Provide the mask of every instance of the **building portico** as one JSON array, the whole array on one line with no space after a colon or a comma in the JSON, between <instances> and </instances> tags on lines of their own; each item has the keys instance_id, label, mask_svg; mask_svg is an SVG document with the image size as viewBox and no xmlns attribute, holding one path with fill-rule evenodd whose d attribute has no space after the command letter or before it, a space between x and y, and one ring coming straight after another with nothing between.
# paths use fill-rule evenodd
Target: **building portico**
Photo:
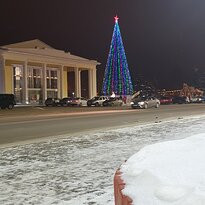
<instances>
[{"instance_id":1,"label":"building portico","mask_svg":"<svg viewBox=\"0 0 205 205\"><path fill-rule=\"evenodd\" d=\"M68 79L69 72L74 72L74 79L75 85L74 96L81 97L81 80L83 80L81 74L82 71L88 71L88 93L90 98L97 94L96 85L96 67L99 63L96 61L87 59L72 55L63 51L52 48L37 39L32 41L19 43L1 47L0 50L0 93L13 93L16 97L17 103L30 104L44 102L47 97L58 98L68 97L68 88L69 84Z\"/></svg>"}]
</instances>

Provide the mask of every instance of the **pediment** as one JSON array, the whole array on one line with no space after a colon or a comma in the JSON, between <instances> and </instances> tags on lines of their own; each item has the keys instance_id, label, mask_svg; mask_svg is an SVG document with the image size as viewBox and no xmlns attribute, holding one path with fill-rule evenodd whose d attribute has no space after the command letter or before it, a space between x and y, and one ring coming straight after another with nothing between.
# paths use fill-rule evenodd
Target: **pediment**
<instances>
[{"instance_id":1,"label":"pediment","mask_svg":"<svg viewBox=\"0 0 205 205\"><path fill-rule=\"evenodd\" d=\"M35 40L31 40L17 43L6 45L2 47L11 48L38 48L42 49L44 48L48 48L52 49L52 47L38 39L33 39Z\"/></svg>"}]
</instances>

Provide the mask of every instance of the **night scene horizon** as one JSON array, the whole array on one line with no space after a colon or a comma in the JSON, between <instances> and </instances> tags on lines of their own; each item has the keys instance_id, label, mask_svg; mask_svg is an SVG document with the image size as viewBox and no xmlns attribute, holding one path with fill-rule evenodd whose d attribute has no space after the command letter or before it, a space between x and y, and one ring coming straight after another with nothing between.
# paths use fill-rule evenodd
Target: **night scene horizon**
<instances>
[{"instance_id":1,"label":"night scene horizon","mask_svg":"<svg viewBox=\"0 0 205 205\"><path fill-rule=\"evenodd\" d=\"M57 49L68 51L75 55L96 60L102 64L97 67L98 90L102 89L103 79L109 52L113 29L115 23L114 16L118 15L120 28L130 73L132 80L134 86L139 78L149 81L158 89L181 89L184 82L194 86L198 86L199 75L205 75L205 60L204 56L205 50L205 2L202 0L179 0L165 1L161 0L151 1L153 0L144 1L134 0L127 2L121 0L105 1L98 1L93 0L85 1L64 0L58 1L27 1L23 0L18 2L2 0L0 4L1 8L0 16L1 20L0 46L34 39L38 39Z\"/></svg>"}]
</instances>

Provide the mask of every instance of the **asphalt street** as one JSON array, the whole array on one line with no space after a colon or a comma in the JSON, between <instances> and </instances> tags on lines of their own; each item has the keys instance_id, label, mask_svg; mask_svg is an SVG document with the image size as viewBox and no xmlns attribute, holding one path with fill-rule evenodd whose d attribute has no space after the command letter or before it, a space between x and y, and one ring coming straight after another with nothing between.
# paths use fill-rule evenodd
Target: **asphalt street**
<instances>
[{"instance_id":1,"label":"asphalt street","mask_svg":"<svg viewBox=\"0 0 205 205\"><path fill-rule=\"evenodd\" d=\"M31 141L38 139L44 140L49 137L53 137L57 138L65 135L69 136L81 133L93 132L99 130L107 130L114 127L122 127L135 125L150 122L154 122L159 123L166 119L171 119L182 118L187 116L191 116L205 114L205 104L188 104L184 105L164 105L157 109L156 108L144 109L130 109L129 107L115 108L50 108L36 107L16 108L13 110L0 110L0 144L4 146L11 143L17 143Z\"/></svg>"}]
</instances>

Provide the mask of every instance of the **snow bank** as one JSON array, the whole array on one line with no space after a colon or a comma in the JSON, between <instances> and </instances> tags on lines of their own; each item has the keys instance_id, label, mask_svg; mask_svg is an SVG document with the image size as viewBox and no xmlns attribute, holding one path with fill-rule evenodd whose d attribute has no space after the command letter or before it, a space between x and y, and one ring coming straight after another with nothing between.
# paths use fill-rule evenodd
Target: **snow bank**
<instances>
[{"instance_id":1,"label":"snow bank","mask_svg":"<svg viewBox=\"0 0 205 205\"><path fill-rule=\"evenodd\" d=\"M177 140L159 143L147 146L129 159L121 168L122 178L126 184L125 188L123 191L124 194L132 198L134 205L187 205L205 205L205 133L186 138L181 140Z\"/></svg>"}]
</instances>

